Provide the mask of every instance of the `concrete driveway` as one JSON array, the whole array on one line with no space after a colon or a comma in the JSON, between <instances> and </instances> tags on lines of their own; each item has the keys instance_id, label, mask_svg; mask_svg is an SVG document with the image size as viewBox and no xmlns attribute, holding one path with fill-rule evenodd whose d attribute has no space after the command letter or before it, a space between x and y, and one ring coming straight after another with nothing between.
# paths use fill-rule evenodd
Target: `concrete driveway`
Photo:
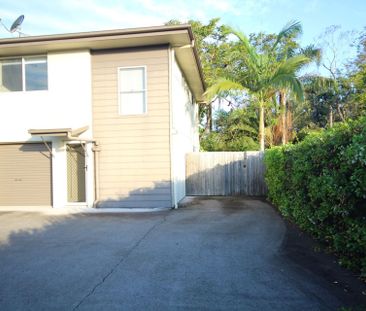
<instances>
[{"instance_id":1,"label":"concrete driveway","mask_svg":"<svg viewBox=\"0 0 366 311\"><path fill-rule=\"evenodd\" d=\"M54 215L26 212L0 212L0 310L257 310L336 310L342 306L366 304L366 297L361 293L366 287L352 275L338 267L331 256L313 251L314 246L312 241L285 223L271 206L260 200L236 198L195 199L193 203L178 210L138 214L106 214Z\"/></svg>"}]
</instances>

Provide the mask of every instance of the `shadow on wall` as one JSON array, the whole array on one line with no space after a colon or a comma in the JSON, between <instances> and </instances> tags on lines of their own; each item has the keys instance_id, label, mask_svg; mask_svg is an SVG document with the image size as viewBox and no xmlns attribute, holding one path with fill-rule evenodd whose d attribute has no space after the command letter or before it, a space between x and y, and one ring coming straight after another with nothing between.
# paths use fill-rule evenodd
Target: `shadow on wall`
<instances>
[{"instance_id":1,"label":"shadow on wall","mask_svg":"<svg viewBox=\"0 0 366 311\"><path fill-rule=\"evenodd\" d=\"M171 192L171 185L170 181L154 181L152 187L145 187L137 188L129 192L128 195L121 195L116 192L115 197L97 200L96 208L169 208L173 206Z\"/></svg>"},{"instance_id":2,"label":"shadow on wall","mask_svg":"<svg viewBox=\"0 0 366 311\"><path fill-rule=\"evenodd\" d=\"M267 189L264 178L264 165L262 155L257 153L244 153L240 152L230 153L191 153L187 155L186 176L186 181L180 180L176 180L176 184L180 187L186 187L186 195L195 196L214 195L231 196L236 195L257 196L261 197L267 195ZM137 188L129 192L127 196L116 193L115 197L98 200L96 208L171 208L174 204L172 197L171 185L170 181L154 181L152 187L145 187ZM177 197L178 203L182 198Z\"/></svg>"},{"instance_id":3,"label":"shadow on wall","mask_svg":"<svg viewBox=\"0 0 366 311\"><path fill-rule=\"evenodd\" d=\"M40 142L35 142L30 140L26 141L30 143L26 144L20 144L18 150L22 151L23 152L30 152L34 153L36 151L46 158L49 159L51 159L51 154L46 145L47 144L48 148L51 144L51 142L44 142L46 143Z\"/></svg>"}]
</instances>

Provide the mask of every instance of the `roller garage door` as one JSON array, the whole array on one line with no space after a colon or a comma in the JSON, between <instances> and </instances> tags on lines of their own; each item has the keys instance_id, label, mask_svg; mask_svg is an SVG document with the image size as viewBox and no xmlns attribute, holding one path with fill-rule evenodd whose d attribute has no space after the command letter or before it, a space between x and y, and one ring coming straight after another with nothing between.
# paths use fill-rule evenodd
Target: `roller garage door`
<instances>
[{"instance_id":1,"label":"roller garage door","mask_svg":"<svg viewBox=\"0 0 366 311\"><path fill-rule=\"evenodd\" d=\"M46 146L42 143L36 143L34 144L28 143L26 144L14 144L0 145L0 206L12 205L15 206L52 206L51 183L51 165L52 157ZM52 144L48 143L49 147Z\"/></svg>"}]
</instances>

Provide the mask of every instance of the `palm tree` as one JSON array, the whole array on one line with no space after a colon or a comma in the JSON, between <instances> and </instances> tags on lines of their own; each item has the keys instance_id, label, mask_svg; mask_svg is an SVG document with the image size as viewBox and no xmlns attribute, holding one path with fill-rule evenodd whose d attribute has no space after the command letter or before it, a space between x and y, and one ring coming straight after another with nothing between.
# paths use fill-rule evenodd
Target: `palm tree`
<instances>
[{"instance_id":1,"label":"palm tree","mask_svg":"<svg viewBox=\"0 0 366 311\"><path fill-rule=\"evenodd\" d=\"M296 41L296 40L302 33L302 27L300 22L292 21L287 24L284 27L277 36L277 39L271 50L275 55L276 60L280 62L284 61L289 58L302 55L308 58L308 63L315 61L319 66L321 58L321 49L317 48L311 44L301 49ZM289 92L288 88L283 88L278 91L278 95L280 107L280 118L278 127L281 133L281 140L282 144L286 144L288 141L288 136L290 124L289 123L291 119L291 115L288 115L288 98ZM304 67L302 66L298 66L297 72ZM302 65L308 64L306 62Z\"/></svg>"},{"instance_id":2,"label":"palm tree","mask_svg":"<svg viewBox=\"0 0 366 311\"><path fill-rule=\"evenodd\" d=\"M298 55L284 59L279 61L275 59L272 52L258 52L254 46L250 43L248 38L241 32L229 28L230 32L236 36L239 40L239 50L242 70L235 80L227 77L223 77L218 80L205 92L207 99L211 99L217 95L230 91L244 91L250 95L253 101L257 103L259 108L259 134L260 150L264 151L265 145L265 117L264 112L266 107L279 89L288 89L292 91L294 96L301 100L303 99L303 91L302 86L295 74L297 70L310 60L304 55Z\"/></svg>"}]
</instances>

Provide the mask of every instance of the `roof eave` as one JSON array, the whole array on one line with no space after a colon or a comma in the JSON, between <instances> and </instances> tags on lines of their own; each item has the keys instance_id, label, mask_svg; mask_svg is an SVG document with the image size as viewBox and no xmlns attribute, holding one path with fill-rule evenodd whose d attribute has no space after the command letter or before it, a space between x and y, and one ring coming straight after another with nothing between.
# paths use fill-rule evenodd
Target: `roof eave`
<instances>
[{"instance_id":1,"label":"roof eave","mask_svg":"<svg viewBox=\"0 0 366 311\"><path fill-rule=\"evenodd\" d=\"M159 45L167 44L176 49L189 45L190 49L181 53L177 52L177 58L181 59L181 63L187 62L187 66L182 66L189 85L192 90L194 96L198 102L203 101L203 94L205 87L203 74L197 50L194 45L194 36L190 25L184 24L182 25L160 26L124 29L89 32L74 33L53 35L24 37L7 39L0 39L0 57L28 55L73 50L96 50L137 47Z\"/></svg>"}]
</instances>

